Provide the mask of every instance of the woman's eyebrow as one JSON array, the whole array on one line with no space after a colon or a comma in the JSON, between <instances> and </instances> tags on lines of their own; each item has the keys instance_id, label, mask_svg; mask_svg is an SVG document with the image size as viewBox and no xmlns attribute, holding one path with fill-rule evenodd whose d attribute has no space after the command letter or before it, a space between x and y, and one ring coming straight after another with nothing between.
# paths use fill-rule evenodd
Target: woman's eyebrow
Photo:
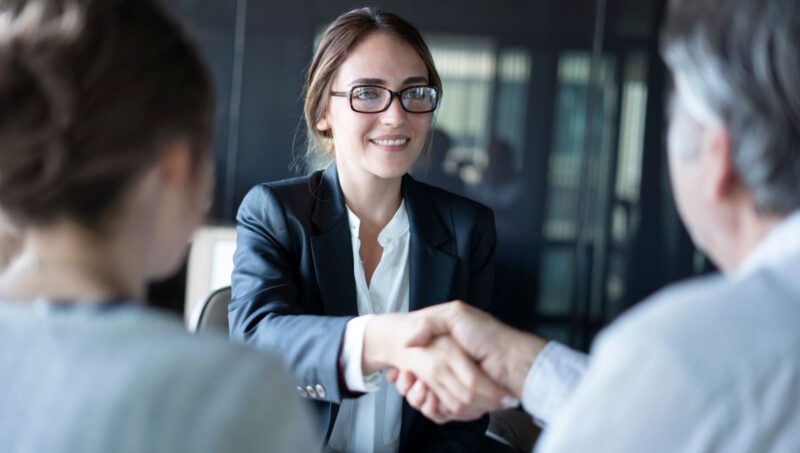
<instances>
[{"instance_id":1,"label":"woman's eyebrow","mask_svg":"<svg viewBox=\"0 0 800 453\"><path fill-rule=\"evenodd\" d=\"M355 80L354 80L349 84L350 86L357 85L385 85L386 81L382 79L372 78L360 78Z\"/></svg>"},{"instance_id":2,"label":"woman's eyebrow","mask_svg":"<svg viewBox=\"0 0 800 453\"><path fill-rule=\"evenodd\" d=\"M376 85L383 86L387 85L387 81L377 78L360 78L352 81L348 86L361 85ZM418 83L427 84L428 82L427 78L419 76L413 76L408 78L403 81L403 85L408 85Z\"/></svg>"},{"instance_id":3,"label":"woman's eyebrow","mask_svg":"<svg viewBox=\"0 0 800 453\"><path fill-rule=\"evenodd\" d=\"M407 85L419 83L428 84L428 79L424 77L416 76L414 77L410 77L406 79L402 84Z\"/></svg>"}]
</instances>

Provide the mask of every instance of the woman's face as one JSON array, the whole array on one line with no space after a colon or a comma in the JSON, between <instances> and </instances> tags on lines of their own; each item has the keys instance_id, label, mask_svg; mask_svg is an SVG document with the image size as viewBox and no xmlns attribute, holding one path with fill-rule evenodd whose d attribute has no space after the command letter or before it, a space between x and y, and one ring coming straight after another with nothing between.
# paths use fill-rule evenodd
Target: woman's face
<instances>
[{"instance_id":1,"label":"woman's face","mask_svg":"<svg viewBox=\"0 0 800 453\"><path fill-rule=\"evenodd\" d=\"M357 180L373 177L388 179L401 177L408 171L420 154L430 128L432 113L408 113L402 108L398 98L393 97L388 110L378 113L361 113L351 110L349 97L329 97L327 115L316 125L319 131L330 131L332 135L337 166L341 175ZM358 85L379 85L396 93L406 87L429 84L427 67L414 49L406 43L380 32L376 32L369 35L352 50L339 69L333 81L331 90L350 93L352 87Z\"/></svg>"}]
</instances>

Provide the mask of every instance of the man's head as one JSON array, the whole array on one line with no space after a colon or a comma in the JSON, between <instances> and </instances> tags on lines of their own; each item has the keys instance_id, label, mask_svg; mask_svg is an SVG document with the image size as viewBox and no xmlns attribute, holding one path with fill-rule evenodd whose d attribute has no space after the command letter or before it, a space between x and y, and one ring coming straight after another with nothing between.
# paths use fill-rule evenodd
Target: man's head
<instances>
[{"instance_id":1,"label":"man's head","mask_svg":"<svg viewBox=\"0 0 800 453\"><path fill-rule=\"evenodd\" d=\"M758 225L768 225L800 207L800 4L795 0L671 0L662 39L662 53L674 76L676 91L670 124L669 143L670 167L676 199L680 213L695 242L725 270L733 270L760 237Z\"/></svg>"}]
</instances>

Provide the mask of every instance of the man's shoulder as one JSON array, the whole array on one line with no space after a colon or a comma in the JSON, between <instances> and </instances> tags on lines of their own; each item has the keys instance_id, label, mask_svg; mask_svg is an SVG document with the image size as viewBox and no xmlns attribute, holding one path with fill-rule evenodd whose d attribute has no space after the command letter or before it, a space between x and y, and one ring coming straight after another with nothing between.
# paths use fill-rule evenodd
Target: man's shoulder
<instances>
[{"instance_id":1,"label":"man's shoulder","mask_svg":"<svg viewBox=\"0 0 800 453\"><path fill-rule=\"evenodd\" d=\"M610 330L623 334L639 331L652 331L661 332L677 328L684 330L712 312L716 311L720 302L725 299L730 290L730 284L720 275L712 275L695 278L667 286L623 313L612 325Z\"/></svg>"},{"instance_id":2,"label":"man's shoulder","mask_svg":"<svg viewBox=\"0 0 800 453\"><path fill-rule=\"evenodd\" d=\"M784 273L768 268L740 278L727 278L716 275L695 278L666 287L621 316L617 323L619 329L640 329L672 332L676 331L684 334L704 332L712 328L718 332L735 329L745 324L768 320L771 324L782 325L787 321L781 314L800 313L800 285Z\"/></svg>"},{"instance_id":3,"label":"man's shoulder","mask_svg":"<svg viewBox=\"0 0 800 453\"><path fill-rule=\"evenodd\" d=\"M740 426L735 435L754 441L770 443L792 431L777 427L789 426L785 420L800 420L800 414L794 397L800 377L800 332L795 325L800 316L800 285L783 269L763 269L754 273L732 279L718 277L702 278L668 288L631 310L601 334L593 347L592 364L616 377L615 384L626 378L625 390L633 395L632 400L650 400L648 410L654 413L660 408L673 415L677 409L691 423L691 429L695 429L699 419L712 429L729 431L729 426ZM763 426L774 426L773 430L763 432ZM751 424L751 420L760 420L758 426Z\"/></svg>"},{"instance_id":4,"label":"man's shoulder","mask_svg":"<svg viewBox=\"0 0 800 453\"><path fill-rule=\"evenodd\" d=\"M731 375L747 376L752 374L751 370L761 364L765 366L787 353L800 353L800 329L796 329L796 320L800 318L800 290L773 272L766 270L743 278L727 279L720 276L702 277L668 287L631 309L602 333L596 344L598 348L641 348L640 354L647 354L646 349L655 345L663 352L670 354L684 366L709 379L716 377L727 381ZM793 367L800 367L800 363L794 363Z\"/></svg>"}]
</instances>

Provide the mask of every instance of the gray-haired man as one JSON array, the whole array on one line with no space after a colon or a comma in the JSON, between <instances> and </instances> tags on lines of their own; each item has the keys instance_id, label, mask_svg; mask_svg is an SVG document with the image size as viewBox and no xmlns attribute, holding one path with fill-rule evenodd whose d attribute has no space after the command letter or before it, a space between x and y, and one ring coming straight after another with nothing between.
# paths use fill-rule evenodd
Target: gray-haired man
<instances>
[{"instance_id":1,"label":"gray-haired man","mask_svg":"<svg viewBox=\"0 0 800 453\"><path fill-rule=\"evenodd\" d=\"M485 372L521 398L524 408L548 427L538 447L540 451L687 452L715 451L800 452L800 3L796 0L672 0L662 39L662 51L677 84L669 128L669 164L677 207L695 243L717 263L725 275L699 279L667 289L629 312L599 335L590 357L507 327L461 303L438 306L416 314L424 327L412 343L423 344L434 335L449 334L482 365ZM406 374L401 374L397 384L410 403L440 422L462 415L439 412L438 396Z\"/></svg>"}]
</instances>

